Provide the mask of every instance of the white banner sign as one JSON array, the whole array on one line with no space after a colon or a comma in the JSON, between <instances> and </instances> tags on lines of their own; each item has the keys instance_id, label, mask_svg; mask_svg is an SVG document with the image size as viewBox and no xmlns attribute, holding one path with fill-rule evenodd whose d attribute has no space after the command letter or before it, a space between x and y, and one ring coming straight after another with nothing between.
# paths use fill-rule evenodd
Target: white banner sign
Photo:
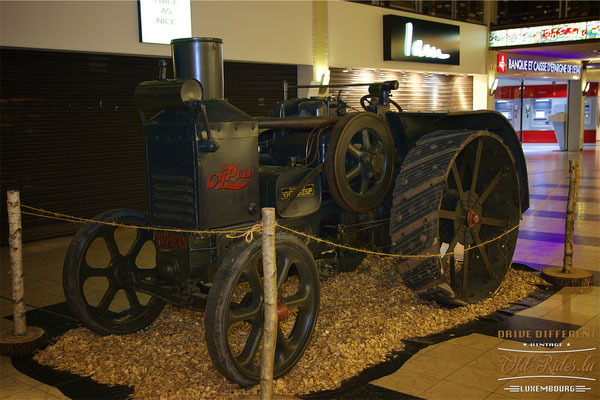
<instances>
[{"instance_id":1,"label":"white banner sign","mask_svg":"<svg viewBox=\"0 0 600 400\"><path fill-rule=\"evenodd\" d=\"M190 0L139 0L140 41L144 43L170 44L172 39L192 37L191 22L191 15Z\"/></svg>"}]
</instances>

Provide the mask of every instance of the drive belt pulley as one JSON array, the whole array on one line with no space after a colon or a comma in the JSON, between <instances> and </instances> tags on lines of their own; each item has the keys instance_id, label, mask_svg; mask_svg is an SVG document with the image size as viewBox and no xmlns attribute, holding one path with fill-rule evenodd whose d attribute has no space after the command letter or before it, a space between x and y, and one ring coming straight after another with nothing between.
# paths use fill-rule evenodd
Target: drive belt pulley
<instances>
[{"instance_id":1,"label":"drive belt pulley","mask_svg":"<svg viewBox=\"0 0 600 400\"><path fill-rule=\"evenodd\" d=\"M449 254L443 257L419 258L407 258L398 263L405 283L424 297L441 302L459 304L475 302L487 297L497 289L510 266L518 234L518 229L488 244L484 243L499 236L518 224L521 215L519 183L512 154L499 137L487 131L436 131L423 136L408 154L397 177L394 189L390 225L390 231L393 253L409 255Z\"/></svg>"},{"instance_id":2,"label":"drive belt pulley","mask_svg":"<svg viewBox=\"0 0 600 400\"><path fill-rule=\"evenodd\" d=\"M374 210L383 202L390 189L393 182L394 159L395 149L392 136L386 123L374 113L368 112L361 112L347 115L339 120L334 127L329 142L325 160L325 172L331 195L337 204L345 209L353 212L364 213Z\"/></svg>"}]
</instances>

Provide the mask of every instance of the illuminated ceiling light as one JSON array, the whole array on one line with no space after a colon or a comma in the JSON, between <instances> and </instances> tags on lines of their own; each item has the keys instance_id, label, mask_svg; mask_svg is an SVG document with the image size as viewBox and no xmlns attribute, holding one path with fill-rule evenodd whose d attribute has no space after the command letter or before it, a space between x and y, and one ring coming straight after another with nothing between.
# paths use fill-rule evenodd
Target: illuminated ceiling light
<instances>
[{"instance_id":1,"label":"illuminated ceiling light","mask_svg":"<svg viewBox=\"0 0 600 400\"><path fill-rule=\"evenodd\" d=\"M327 85L329 82L330 74L328 65L318 65L316 66L315 77L317 81L318 81L320 85Z\"/></svg>"},{"instance_id":2,"label":"illuminated ceiling light","mask_svg":"<svg viewBox=\"0 0 600 400\"><path fill-rule=\"evenodd\" d=\"M490 85L490 96L492 96L494 95L496 91L498 86L499 80L496 78Z\"/></svg>"}]
</instances>

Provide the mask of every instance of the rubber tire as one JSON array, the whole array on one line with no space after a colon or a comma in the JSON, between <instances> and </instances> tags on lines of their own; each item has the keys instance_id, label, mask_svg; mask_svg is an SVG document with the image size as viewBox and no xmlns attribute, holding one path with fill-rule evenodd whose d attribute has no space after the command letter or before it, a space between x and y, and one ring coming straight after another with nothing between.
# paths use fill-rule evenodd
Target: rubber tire
<instances>
[{"instance_id":1,"label":"rubber tire","mask_svg":"<svg viewBox=\"0 0 600 400\"><path fill-rule=\"evenodd\" d=\"M227 341L227 332L224 332L224 317L234 288L248 260L252 258L256 251L261 251L261 240L255 240L250 244L241 242L234 246L224 258L215 276L208 298L205 317L205 339L208 351L216 368L229 380L244 386L251 386L259 383L259 376L254 379L242 374L233 362ZM294 360L283 370L278 371L274 368L274 379L282 376L291 370L303 354L309 342L315 327L318 316L320 284L318 271L312 254L306 245L296 237L288 234L276 234L276 247L283 243L293 246L310 257L312 261L312 272L317 288L316 314L311 324L307 327L310 331Z\"/></svg>"},{"instance_id":2,"label":"rubber tire","mask_svg":"<svg viewBox=\"0 0 600 400\"><path fill-rule=\"evenodd\" d=\"M109 324L94 317L91 307L86 300L82 288L79 283L79 273L81 260L85 259L87 251L100 231L106 225L88 222L74 236L67 251L63 268L63 287L66 300L70 309L84 326L101 335L118 334L129 334L148 327L160 314L166 303L162 300L155 297L151 298L147 304L153 303L149 309L144 313L144 318L125 324ZM150 226L147 216L137 211L128 209L117 209L104 212L94 217L95 221L110 222L116 222L126 224L138 223L144 226Z\"/></svg>"}]
</instances>

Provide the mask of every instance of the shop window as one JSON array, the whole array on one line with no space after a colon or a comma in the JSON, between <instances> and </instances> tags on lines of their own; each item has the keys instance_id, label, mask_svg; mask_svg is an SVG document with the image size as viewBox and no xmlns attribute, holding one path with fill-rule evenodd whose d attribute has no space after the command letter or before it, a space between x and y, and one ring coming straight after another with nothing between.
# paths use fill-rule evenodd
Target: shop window
<instances>
[{"instance_id":1,"label":"shop window","mask_svg":"<svg viewBox=\"0 0 600 400\"><path fill-rule=\"evenodd\" d=\"M443 18L483 24L484 18L484 1L436 0L417 0L411 1L379 0L364 1L362 0L346 0L351 2L406 11Z\"/></svg>"},{"instance_id":2,"label":"shop window","mask_svg":"<svg viewBox=\"0 0 600 400\"><path fill-rule=\"evenodd\" d=\"M561 18L561 6L562 2L558 1L525 1L503 0L497 2L497 20L496 25L510 25L557 20Z\"/></svg>"},{"instance_id":3,"label":"shop window","mask_svg":"<svg viewBox=\"0 0 600 400\"><path fill-rule=\"evenodd\" d=\"M391 8L409 11L419 11L417 7L419 2L415 1L389 1L389 7Z\"/></svg>"},{"instance_id":4,"label":"shop window","mask_svg":"<svg viewBox=\"0 0 600 400\"><path fill-rule=\"evenodd\" d=\"M594 1L566 1L566 18L587 17L593 18L600 16L600 2Z\"/></svg>"},{"instance_id":5,"label":"shop window","mask_svg":"<svg viewBox=\"0 0 600 400\"><path fill-rule=\"evenodd\" d=\"M436 1L423 1L423 12L424 14L438 17L452 19L453 17L453 1L443 1L445 0Z\"/></svg>"},{"instance_id":6,"label":"shop window","mask_svg":"<svg viewBox=\"0 0 600 400\"><path fill-rule=\"evenodd\" d=\"M456 19L469 22L479 23L483 23L484 7L483 2L473 1L457 1L456 4Z\"/></svg>"}]
</instances>

